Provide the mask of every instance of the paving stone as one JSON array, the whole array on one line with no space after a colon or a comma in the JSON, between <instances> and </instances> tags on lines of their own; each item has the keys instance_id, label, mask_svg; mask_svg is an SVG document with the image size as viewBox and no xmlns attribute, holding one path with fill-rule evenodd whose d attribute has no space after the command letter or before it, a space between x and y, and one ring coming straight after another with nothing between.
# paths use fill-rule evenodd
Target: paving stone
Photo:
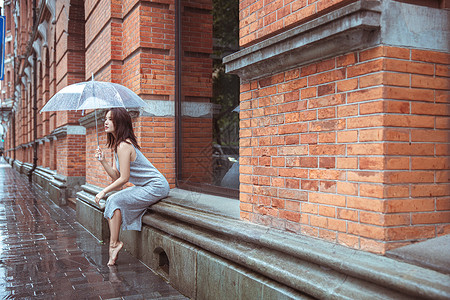
<instances>
[{"instance_id":1,"label":"paving stone","mask_svg":"<svg viewBox=\"0 0 450 300\"><path fill-rule=\"evenodd\" d=\"M166 282L138 260L125 251L121 252L116 266L112 267L105 266L108 260L108 246L99 242L76 221L76 213L71 207L59 207L49 200L48 194L35 184L30 184L27 177L18 173L2 160L0 164L0 297L4 299L153 299L187 299Z\"/></svg>"}]
</instances>

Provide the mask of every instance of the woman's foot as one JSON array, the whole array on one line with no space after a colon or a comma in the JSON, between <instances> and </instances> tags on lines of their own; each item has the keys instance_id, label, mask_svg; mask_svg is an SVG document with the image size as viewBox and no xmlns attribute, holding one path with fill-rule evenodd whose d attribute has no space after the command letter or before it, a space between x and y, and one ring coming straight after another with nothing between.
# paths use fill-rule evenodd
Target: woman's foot
<instances>
[{"instance_id":1,"label":"woman's foot","mask_svg":"<svg viewBox=\"0 0 450 300\"><path fill-rule=\"evenodd\" d=\"M109 249L109 260L107 264L109 266L115 265L115 263L118 257L119 252L122 248L123 246L123 242L120 241L115 244L110 244Z\"/></svg>"}]
</instances>

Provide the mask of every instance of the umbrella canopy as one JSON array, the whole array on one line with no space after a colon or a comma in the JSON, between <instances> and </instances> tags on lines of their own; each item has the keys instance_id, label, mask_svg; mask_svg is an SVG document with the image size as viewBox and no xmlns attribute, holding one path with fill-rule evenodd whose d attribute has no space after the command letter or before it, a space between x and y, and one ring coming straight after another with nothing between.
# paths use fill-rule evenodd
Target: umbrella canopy
<instances>
[{"instance_id":1,"label":"umbrella canopy","mask_svg":"<svg viewBox=\"0 0 450 300\"><path fill-rule=\"evenodd\" d=\"M78 110L94 109L95 115L95 121L97 136L97 144L99 144L96 109L101 109L117 107L130 108L136 108L145 107L148 105L139 96L129 89L119 84L108 82L94 81L93 79L90 81L83 82L70 85L62 89L53 96L41 110L40 112Z\"/></svg>"},{"instance_id":2,"label":"umbrella canopy","mask_svg":"<svg viewBox=\"0 0 450 300\"><path fill-rule=\"evenodd\" d=\"M53 96L41 110L40 112L57 111L76 110L99 109L116 107L133 108L145 107L147 104L135 93L126 87L119 84L109 82L105 82L90 80L92 81L83 82L70 85L62 89Z\"/></svg>"}]
</instances>

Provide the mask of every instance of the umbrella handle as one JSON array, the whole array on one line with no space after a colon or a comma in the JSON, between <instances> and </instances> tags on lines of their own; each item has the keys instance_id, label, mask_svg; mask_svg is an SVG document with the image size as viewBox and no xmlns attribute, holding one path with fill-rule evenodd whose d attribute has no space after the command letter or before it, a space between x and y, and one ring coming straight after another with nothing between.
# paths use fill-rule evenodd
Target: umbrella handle
<instances>
[{"instance_id":1,"label":"umbrella handle","mask_svg":"<svg viewBox=\"0 0 450 300\"><path fill-rule=\"evenodd\" d=\"M103 153L102 151L100 155L99 153L98 160L101 161L103 160ZM97 150L101 150L99 146L98 145Z\"/></svg>"},{"instance_id":2,"label":"umbrella handle","mask_svg":"<svg viewBox=\"0 0 450 300\"><path fill-rule=\"evenodd\" d=\"M96 131L97 139L97 149L100 149L99 142L98 126L97 123L97 114L96 109L94 110L95 118ZM103 159L102 155L98 157L98 160L101 161Z\"/></svg>"}]
</instances>

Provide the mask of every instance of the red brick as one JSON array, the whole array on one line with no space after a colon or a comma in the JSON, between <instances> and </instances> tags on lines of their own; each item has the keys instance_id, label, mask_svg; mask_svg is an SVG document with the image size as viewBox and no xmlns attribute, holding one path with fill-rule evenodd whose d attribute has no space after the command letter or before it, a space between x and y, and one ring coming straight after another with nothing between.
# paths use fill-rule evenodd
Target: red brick
<instances>
[{"instance_id":1,"label":"red brick","mask_svg":"<svg viewBox=\"0 0 450 300\"><path fill-rule=\"evenodd\" d=\"M389 113L394 113L409 114L410 112L410 102L400 101L386 101L385 99L384 104L384 112Z\"/></svg>"},{"instance_id":2,"label":"red brick","mask_svg":"<svg viewBox=\"0 0 450 300\"><path fill-rule=\"evenodd\" d=\"M410 140L410 131L409 129L391 128L386 128L384 131L384 139L387 141L402 141L409 142Z\"/></svg>"},{"instance_id":3,"label":"red brick","mask_svg":"<svg viewBox=\"0 0 450 300\"><path fill-rule=\"evenodd\" d=\"M411 50L411 58L412 60L437 63L445 64L449 64L450 62L450 55L446 53L432 51L422 50L418 50L415 49Z\"/></svg>"},{"instance_id":4,"label":"red brick","mask_svg":"<svg viewBox=\"0 0 450 300\"><path fill-rule=\"evenodd\" d=\"M402 198L409 197L410 193L409 190L409 186L401 185L390 185L386 187L386 189L385 194L386 198Z\"/></svg>"},{"instance_id":5,"label":"red brick","mask_svg":"<svg viewBox=\"0 0 450 300\"><path fill-rule=\"evenodd\" d=\"M371 184L360 184L359 187L359 191L360 191L359 195L363 197L377 198L382 199L384 198L384 189L383 185Z\"/></svg>"},{"instance_id":6,"label":"red brick","mask_svg":"<svg viewBox=\"0 0 450 300\"><path fill-rule=\"evenodd\" d=\"M413 129L415 130L411 130L411 141L414 142L436 142L447 143L450 141L450 137L448 132L443 130L425 129Z\"/></svg>"},{"instance_id":7,"label":"red brick","mask_svg":"<svg viewBox=\"0 0 450 300\"><path fill-rule=\"evenodd\" d=\"M318 205L316 204L306 203L308 202L302 202L301 205L301 212L304 213L314 214L318 214Z\"/></svg>"},{"instance_id":8,"label":"red brick","mask_svg":"<svg viewBox=\"0 0 450 300\"><path fill-rule=\"evenodd\" d=\"M359 142L364 142L383 141L384 139L384 134L386 130L387 129L378 128L376 129L368 129L360 130L359 133Z\"/></svg>"},{"instance_id":9,"label":"red brick","mask_svg":"<svg viewBox=\"0 0 450 300\"><path fill-rule=\"evenodd\" d=\"M347 129L363 128L372 127L376 127L383 126L384 124L384 116L380 115L377 115L373 116L368 116L351 118L347 119L346 124L347 122Z\"/></svg>"},{"instance_id":10,"label":"red brick","mask_svg":"<svg viewBox=\"0 0 450 300\"><path fill-rule=\"evenodd\" d=\"M325 193L336 193L336 181L332 181L320 180L319 185L319 191Z\"/></svg>"},{"instance_id":11,"label":"red brick","mask_svg":"<svg viewBox=\"0 0 450 300\"><path fill-rule=\"evenodd\" d=\"M371 198L353 197L347 197L347 208L351 208L355 209L371 211L384 212L385 210L385 201L378 199Z\"/></svg>"},{"instance_id":12,"label":"red brick","mask_svg":"<svg viewBox=\"0 0 450 300\"><path fill-rule=\"evenodd\" d=\"M445 196L449 196L450 194L450 184L416 184L411 187L411 197L428 197Z\"/></svg>"},{"instance_id":13,"label":"red brick","mask_svg":"<svg viewBox=\"0 0 450 300\"><path fill-rule=\"evenodd\" d=\"M379 60L370 61L352 66L348 67L347 70L347 78L350 78L358 76L364 75L375 72L380 71L383 69L383 60L381 59L377 59Z\"/></svg>"},{"instance_id":14,"label":"red brick","mask_svg":"<svg viewBox=\"0 0 450 300\"><path fill-rule=\"evenodd\" d=\"M302 89L300 92L301 94L301 99L307 99L315 97L317 97L317 87L311 87L309 88Z\"/></svg>"},{"instance_id":15,"label":"red brick","mask_svg":"<svg viewBox=\"0 0 450 300\"><path fill-rule=\"evenodd\" d=\"M342 169L357 169L358 165L358 160L357 158L353 158L337 157L337 168Z\"/></svg>"},{"instance_id":16,"label":"red brick","mask_svg":"<svg viewBox=\"0 0 450 300\"><path fill-rule=\"evenodd\" d=\"M319 209L318 214L321 216L329 217L334 218L336 215L336 208L332 206L319 205Z\"/></svg>"},{"instance_id":17,"label":"red brick","mask_svg":"<svg viewBox=\"0 0 450 300\"><path fill-rule=\"evenodd\" d=\"M434 75L434 68L435 70L434 64L418 62L414 62L394 59L385 59L384 64L384 69L388 71L393 71L398 72L409 73L429 75Z\"/></svg>"},{"instance_id":18,"label":"red brick","mask_svg":"<svg viewBox=\"0 0 450 300\"><path fill-rule=\"evenodd\" d=\"M319 143L335 143L336 141L336 134L333 130L332 132L319 132Z\"/></svg>"},{"instance_id":19,"label":"red brick","mask_svg":"<svg viewBox=\"0 0 450 300\"><path fill-rule=\"evenodd\" d=\"M336 58L336 66L338 67L342 67L354 64L357 62L357 58L356 53L350 53Z\"/></svg>"},{"instance_id":20,"label":"red brick","mask_svg":"<svg viewBox=\"0 0 450 300\"><path fill-rule=\"evenodd\" d=\"M381 143L369 143L365 144L360 143L356 144L351 144L347 146L347 155L381 155L385 154L385 144Z\"/></svg>"},{"instance_id":21,"label":"red brick","mask_svg":"<svg viewBox=\"0 0 450 300\"><path fill-rule=\"evenodd\" d=\"M336 92L344 92L354 90L358 88L358 79L354 78L356 79L350 79L336 82Z\"/></svg>"},{"instance_id":22,"label":"red brick","mask_svg":"<svg viewBox=\"0 0 450 300\"><path fill-rule=\"evenodd\" d=\"M352 222L348 222L348 233L353 234L364 237L382 240L383 239L385 238L385 232L383 227L379 226L375 226L359 223Z\"/></svg>"},{"instance_id":23,"label":"red brick","mask_svg":"<svg viewBox=\"0 0 450 300\"><path fill-rule=\"evenodd\" d=\"M347 180L351 181L362 182L366 182L381 183L385 181L385 178L384 173L377 171L347 171Z\"/></svg>"},{"instance_id":24,"label":"red brick","mask_svg":"<svg viewBox=\"0 0 450 300\"><path fill-rule=\"evenodd\" d=\"M411 106L411 113L413 114L426 115L439 115L446 116L450 115L450 105L446 104L430 103L412 103Z\"/></svg>"},{"instance_id":25,"label":"red brick","mask_svg":"<svg viewBox=\"0 0 450 300\"><path fill-rule=\"evenodd\" d=\"M335 157L320 157L319 160L319 168L335 168L336 163L335 160L336 160Z\"/></svg>"},{"instance_id":26,"label":"red brick","mask_svg":"<svg viewBox=\"0 0 450 300\"><path fill-rule=\"evenodd\" d=\"M313 86L331 82L344 79L346 75L345 74L345 69L336 69L338 70L333 70L315 75L312 75L308 77L308 86Z\"/></svg>"},{"instance_id":27,"label":"red brick","mask_svg":"<svg viewBox=\"0 0 450 300\"><path fill-rule=\"evenodd\" d=\"M407 227L395 227L386 229L386 240L396 240L394 241L402 240L421 239L426 238L430 238L435 236L435 226L409 226Z\"/></svg>"},{"instance_id":28,"label":"red brick","mask_svg":"<svg viewBox=\"0 0 450 300\"><path fill-rule=\"evenodd\" d=\"M411 87L425 88L432 89L439 89L446 90L450 89L450 81L446 78L440 78L431 76L419 75L413 75L415 74L411 75Z\"/></svg>"},{"instance_id":29,"label":"red brick","mask_svg":"<svg viewBox=\"0 0 450 300\"><path fill-rule=\"evenodd\" d=\"M411 168L414 170L427 170L448 169L450 166L450 158L448 157L412 157L411 160Z\"/></svg>"},{"instance_id":30,"label":"red brick","mask_svg":"<svg viewBox=\"0 0 450 300\"><path fill-rule=\"evenodd\" d=\"M374 88L363 89L353 92L349 92L347 96L347 103L363 102L364 101L373 100L383 98L383 95L384 89L380 87L376 87Z\"/></svg>"},{"instance_id":31,"label":"red brick","mask_svg":"<svg viewBox=\"0 0 450 300\"><path fill-rule=\"evenodd\" d=\"M359 53L359 57L360 61L364 61L371 60L375 58L379 58L384 56L384 51L383 46L377 46L377 47L369 49L362 51Z\"/></svg>"},{"instance_id":32,"label":"red brick","mask_svg":"<svg viewBox=\"0 0 450 300\"><path fill-rule=\"evenodd\" d=\"M388 170L408 170L410 167L410 158L408 157L387 157L386 160L385 168Z\"/></svg>"},{"instance_id":33,"label":"red brick","mask_svg":"<svg viewBox=\"0 0 450 300\"><path fill-rule=\"evenodd\" d=\"M414 101L434 101L434 91L429 89L421 89L401 87L385 87L383 95L385 99L411 100Z\"/></svg>"},{"instance_id":34,"label":"red brick","mask_svg":"<svg viewBox=\"0 0 450 300\"><path fill-rule=\"evenodd\" d=\"M381 85L383 84L383 73L379 72L378 73L374 73L366 76L361 76L359 79L359 86L360 88L364 88Z\"/></svg>"},{"instance_id":35,"label":"red brick","mask_svg":"<svg viewBox=\"0 0 450 300\"><path fill-rule=\"evenodd\" d=\"M338 243L345 246L353 248L359 248L359 237L355 236L356 235L351 235L344 233L338 233Z\"/></svg>"},{"instance_id":36,"label":"red brick","mask_svg":"<svg viewBox=\"0 0 450 300\"><path fill-rule=\"evenodd\" d=\"M417 212L434 211L435 207L435 202L433 198L410 198L408 199L392 199L386 200L386 205L385 212L388 213Z\"/></svg>"},{"instance_id":37,"label":"red brick","mask_svg":"<svg viewBox=\"0 0 450 300\"><path fill-rule=\"evenodd\" d=\"M436 76L449 77L450 77L450 66L446 65L436 65L435 68L436 69L435 74Z\"/></svg>"},{"instance_id":38,"label":"red brick","mask_svg":"<svg viewBox=\"0 0 450 300\"><path fill-rule=\"evenodd\" d=\"M449 223L450 221L450 212L431 212L429 213L420 213L412 214L412 224L430 224L445 223Z\"/></svg>"},{"instance_id":39,"label":"red brick","mask_svg":"<svg viewBox=\"0 0 450 300\"><path fill-rule=\"evenodd\" d=\"M337 182L337 192L338 194L351 195L357 195L358 193L358 186L356 183L342 182L338 181L340 182Z\"/></svg>"},{"instance_id":40,"label":"red brick","mask_svg":"<svg viewBox=\"0 0 450 300\"><path fill-rule=\"evenodd\" d=\"M333 106L343 104L345 103L345 95L341 94L337 94L333 95L327 96L308 100L308 108L310 109L322 107Z\"/></svg>"},{"instance_id":41,"label":"red brick","mask_svg":"<svg viewBox=\"0 0 450 300\"><path fill-rule=\"evenodd\" d=\"M354 130L350 131L341 131L337 133L337 142L340 143L349 143L356 142L358 139L358 131Z\"/></svg>"},{"instance_id":42,"label":"red brick","mask_svg":"<svg viewBox=\"0 0 450 300\"><path fill-rule=\"evenodd\" d=\"M344 155L345 153L345 145L334 145L324 144L322 145L310 145L309 148L309 154L312 155Z\"/></svg>"},{"instance_id":43,"label":"red brick","mask_svg":"<svg viewBox=\"0 0 450 300\"><path fill-rule=\"evenodd\" d=\"M436 210L439 211L446 210L450 210L450 198L446 197L447 198L440 198L436 199Z\"/></svg>"},{"instance_id":44,"label":"red brick","mask_svg":"<svg viewBox=\"0 0 450 300\"><path fill-rule=\"evenodd\" d=\"M345 176L345 173L339 170L321 169L317 170L313 169L309 171L309 178L312 179L331 180L343 180Z\"/></svg>"},{"instance_id":45,"label":"red brick","mask_svg":"<svg viewBox=\"0 0 450 300\"><path fill-rule=\"evenodd\" d=\"M345 207L345 196L337 195L333 194L317 193L310 192L309 195L309 202L312 203L316 203L330 205L341 207Z\"/></svg>"},{"instance_id":46,"label":"red brick","mask_svg":"<svg viewBox=\"0 0 450 300\"><path fill-rule=\"evenodd\" d=\"M383 46L384 54L385 57L397 58L404 59L409 59L410 57L410 50L408 49L396 47Z\"/></svg>"},{"instance_id":47,"label":"red brick","mask_svg":"<svg viewBox=\"0 0 450 300\"><path fill-rule=\"evenodd\" d=\"M434 155L434 146L433 144L425 143L386 143L386 154L391 155Z\"/></svg>"},{"instance_id":48,"label":"red brick","mask_svg":"<svg viewBox=\"0 0 450 300\"><path fill-rule=\"evenodd\" d=\"M300 220L300 213L296 212L281 210L279 211L280 215L280 219L281 218L291 221L295 222L299 222Z\"/></svg>"},{"instance_id":49,"label":"red brick","mask_svg":"<svg viewBox=\"0 0 450 300\"><path fill-rule=\"evenodd\" d=\"M357 104L352 105L338 106L338 117L342 117L355 116L359 114L358 111L359 109Z\"/></svg>"},{"instance_id":50,"label":"red brick","mask_svg":"<svg viewBox=\"0 0 450 300\"><path fill-rule=\"evenodd\" d=\"M384 126L401 127L406 127L427 128L434 128L435 119L431 116L406 115L386 115L384 118Z\"/></svg>"},{"instance_id":51,"label":"red brick","mask_svg":"<svg viewBox=\"0 0 450 300\"><path fill-rule=\"evenodd\" d=\"M318 185L319 181L317 180L306 180L302 179L301 184L301 189L306 190L317 191L319 190Z\"/></svg>"}]
</instances>

